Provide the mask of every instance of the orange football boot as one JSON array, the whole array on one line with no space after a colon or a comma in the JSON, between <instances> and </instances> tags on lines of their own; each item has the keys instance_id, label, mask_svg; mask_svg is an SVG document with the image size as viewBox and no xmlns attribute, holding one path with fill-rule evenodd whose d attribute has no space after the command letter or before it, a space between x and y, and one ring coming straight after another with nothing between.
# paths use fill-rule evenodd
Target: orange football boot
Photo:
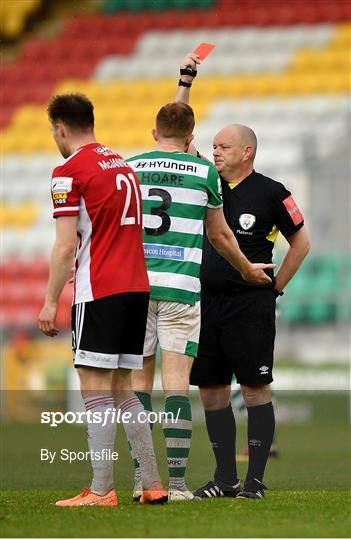
<instances>
[{"instance_id":1,"label":"orange football boot","mask_svg":"<svg viewBox=\"0 0 351 540\"><path fill-rule=\"evenodd\" d=\"M161 482L154 482L147 490L143 489L142 494L140 498L140 504L162 504L168 501L168 491L164 489Z\"/></svg>"},{"instance_id":2,"label":"orange football boot","mask_svg":"<svg viewBox=\"0 0 351 540\"><path fill-rule=\"evenodd\" d=\"M117 495L115 489L113 489L103 496L98 495L92 492L90 488L85 488L80 494L72 498L58 501L54 505L62 507L85 506L117 506L118 502Z\"/></svg>"}]
</instances>

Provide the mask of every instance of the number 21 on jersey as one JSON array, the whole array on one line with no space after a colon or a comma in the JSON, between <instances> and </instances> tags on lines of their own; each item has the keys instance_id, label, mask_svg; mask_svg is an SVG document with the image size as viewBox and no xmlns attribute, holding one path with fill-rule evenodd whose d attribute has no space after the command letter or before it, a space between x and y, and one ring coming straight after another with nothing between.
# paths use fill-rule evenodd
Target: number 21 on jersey
<instances>
[{"instance_id":1,"label":"number 21 on jersey","mask_svg":"<svg viewBox=\"0 0 351 540\"><path fill-rule=\"evenodd\" d=\"M134 175L129 172L127 176L121 173L116 175L116 187L118 191L122 190L122 184L125 184L127 190L126 195L125 203L121 218L121 226L128 225L134 225L137 223L139 226L141 222L141 202ZM134 193L136 201L136 216L127 216L131 203L132 191Z\"/></svg>"}]
</instances>

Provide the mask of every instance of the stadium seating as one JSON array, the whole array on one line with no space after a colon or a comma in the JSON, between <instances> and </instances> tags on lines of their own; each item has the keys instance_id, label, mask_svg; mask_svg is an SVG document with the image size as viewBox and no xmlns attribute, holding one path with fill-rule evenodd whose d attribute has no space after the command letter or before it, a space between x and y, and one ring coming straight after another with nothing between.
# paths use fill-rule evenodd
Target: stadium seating
<instances>
[{"instance_id":1,"label":"stadium seating","mask_svg":"<svg viewBox=\"0 0 351 540\"><path fill-rule=\"evenodd\" d=\"M48 260L40 257L34 258L35 252L31 250L31 257L27 261L15 254L0 265L0 271L2 283L1 292L2 316L2 323L5 328L9 326L28 326L36 325L37 318L44 298L48 276ZM60 301L58 316L61 328L68 328L70 323L70 308L72 300L72 293L71 286L67 285L63 291Z\"/></svg>"},{"instance_id":2,"label":"stadium seating","mask_svg":"<svg viewBox=\"0 0 351 540\"><path fill-rule=\"evenodd\" d=\"M335 253L322 256L310 256L303 265L299 272L287 287L289 293L286 299L282 300L282 311L283 319L292 324L310 323L317 324L333 321L346 321L350 319L351 293L350 285L351 267L351 257Z\"/></svg>"},{"instance_id":3,"label":"stadium seating","mask_svg":"<svg viewBox=\"0 0 351 540\"><path fill-rule=\"evenodd\" d=\"M11 0L2 0L0 10L1 8L0 27L0 35L5 38L17 38L24 28L27 18L36 11L41 4L43 0L27 0L23 2Z\"/></svg>"},{"instance_id":4,"label":"stadium seating","mask_svg":"<svg viewBox=\"0 0 351 540\"><path fill-rule=\"evenodd\" d=\"M33 37L25 44L18 62L13 68L4 67L4 90L1 104L4 111L1 120L3 126L8 123L18 103L45 102L59 80L70 77L87 78L92 74L98 61L112 55L118 55L114 72L111 66L111 58L108 62L110 76L140 77L147 76L152 78L171 71L174 60L178 61L181 56L191 49L196 38L208 40L210 38L221 46L220 36L216 36L217 29L221 27L221 23L215 27L207 21L199 20L199 13L209 14L211 11L186 11L186 17L179 17L178 11L168 11L161 13L120 14L116 16L104 17L100 15L88 17L75 17L68 21L60 34L52 39ZM261 29L242 27L233 32L227 29L227 55L212 55L204 65L204 73L217 73L249 72L267 69L267 58L273 56L268 71L276 71L283 68L292 50L298 47L322 47L327 41L332 27L325 25L289 27L285 29L277 27ZM151 41L158 56L158 62L138 62L138 53L132 62L122 56L133 54L134 49L144 50L151 55L151 51L144 43L143 33L147 32L151 33ZM216 20L216 15L225 13L223 25L232 26L231 18L237 11L224 3L211 19ZM335 79L333 65L330 74L326 73L324 79L336 81L332 89L339 87L339 91L346 91L348 82ZM346 45L349 35L347 26L342 27L341 37L336 37L336 44ZM188 36L169 36L170 29L178 29L188 30ZM158 51L163 49L162 38L166 37L167 57L160 58ZM287 85L290 92L296 91L296 85ZM104 68L98 68L98 73L104 72ZM145 61L145 55L141 54L140 59ZM268 4L268 10L273 8L273 4ZM241 61L245 52L245 62ZM218 32L225 32L223 27ZM346 10L343 17L347 19ZM201 30L207 26L208 30Z\"/></svg>"},{"instance_id":5,"label":"stadium seating","mask_svg":"<svg viewBox=\"0 0 351 540\"><path fill-rule=\"evenodd\" d=\"M257 169L284 182L293 191L303 210L308 210L309 177L306 167L306 150L312 138L318 156L323 157L338 147L340 141L347 138L350 106L348 80L350 33L350 5L342 1L334 3L316 0L313 9L309 3L248 0L237 0L235 9L227 1L197 0L168 1L160 0L110 0L103 4L105 13L68 19L56 37L44 38L33 34L23 42L17 63L4 68L4 91L1 99L2 113L3 191L2 226L5 233L2 248L4 259L2 266L6 286L2 293L5 327L34 325L42 299L48 270L48 256L54 235L49 189L51 171L59 161L56 148L49 132L45 106L52 93L81 91L94 100L97 136L103 143L118 149L124 155L131 155L152 147L151 128L159 106L175 97L178 61L200 41L214 42L218 46L201 66L201 75L194 86L191 99L196 115L195 141L202 153L211 157L212 135L231 120L254 127L259 139ZM350 262L337 255L321 259L311 256L289 287L292 293L282 298L283 319L290 324L313 324L350 319L350 311L346 303L350 298L351 282ZM68 329L71 289L66 287L59 312L59 325Z\"/></svg>"},{"instance_id":6,"label":"stadium seating","mask_svg":"<svg viewBox=\"0 0 351 540\"><path fill-rule=\"evenodd\" d=\"M213 0L106 0L103 4L103 8L107 13L125 10L135 12L145 10L153 10L158 11L168 9L175 9L180 10L194 8L194 7L201 8L205 8L212 7L216 1Z\"/></svg>"},{"instance_id":7,"label":"stadium seating","mask_svg":"<svg viewBox=\"0 0 351 540\"><path fill-rule=\"evenodd\" d=\"M220 26L252 25L259 26L277 25L312 24L332 21L337 22L350 18L350 6L349 2L342 0L331 2L324 0L315 0L309 3L298 0L291 0L285 3L278 0L268 0L264 2L257 0L236 0L235 4L224 0L168 0L104 0L103 9L108 13L122 12L126 11L135 12L160 11L172 9L177 10L188 9L187 15L190 10L207 8L207 11L200 12L211 26L216 23Z\"/></svg>"}]
</instances>

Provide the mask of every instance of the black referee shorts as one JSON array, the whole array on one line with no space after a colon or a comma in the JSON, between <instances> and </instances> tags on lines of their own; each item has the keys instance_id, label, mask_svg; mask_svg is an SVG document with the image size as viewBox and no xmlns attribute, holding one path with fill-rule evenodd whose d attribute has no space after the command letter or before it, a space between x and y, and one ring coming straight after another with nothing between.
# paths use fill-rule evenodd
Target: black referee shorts
<instances>
[{"instance_id":1,"label":"black referee shorts","mask_svg":"<svg viewBox=\"0 0 351 540\"><path fill-rule=\"evenodd\" d=\"M143 369L143 349L146 327L149 298L149 293L141 292L130 292L108 296L88 302L72 305L72 345L75 367L84 366L108 369L124 368L129 369Z\"/></svg>"},{"instance_id":2,"label":"black referee shorts","mask_svg":"<svg viewBox=\"0 0 351 540\"><path fill-rule=\"evenodd\" d=\"M273 381L272 375L275 332L275 316L276 298L272 289L260 289L244 289L230 295L222 294L214 294L203 290L201 300L201 327L198 354L193 365L190 378L190 383L197 386L220 384L230 384L234 374L238 383L246 385L268 384Z\"/></svg>"}]
</instances>

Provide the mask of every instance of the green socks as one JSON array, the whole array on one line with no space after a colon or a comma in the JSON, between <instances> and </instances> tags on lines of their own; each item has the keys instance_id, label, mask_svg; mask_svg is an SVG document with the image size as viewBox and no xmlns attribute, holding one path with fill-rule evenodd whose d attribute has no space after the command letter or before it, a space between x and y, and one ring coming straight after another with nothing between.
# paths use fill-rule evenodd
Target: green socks
<instances>
[{"instance_id":1,"label":"green socks","mask_svg":"<svg viewBox=\"0 0 351 540\"><path fill-rule=\"evenodd\" d=\"M166 441L167 460L169 475L169 488L171 489L184 491L187 490L185 483L185 475L188 457L190 450L190 445L192 433L192 427L191 406L188 396L168 396L165 401L165 412L170 413L169 418L163 422L163 430Z\"/></svg>"}]
</instances>

